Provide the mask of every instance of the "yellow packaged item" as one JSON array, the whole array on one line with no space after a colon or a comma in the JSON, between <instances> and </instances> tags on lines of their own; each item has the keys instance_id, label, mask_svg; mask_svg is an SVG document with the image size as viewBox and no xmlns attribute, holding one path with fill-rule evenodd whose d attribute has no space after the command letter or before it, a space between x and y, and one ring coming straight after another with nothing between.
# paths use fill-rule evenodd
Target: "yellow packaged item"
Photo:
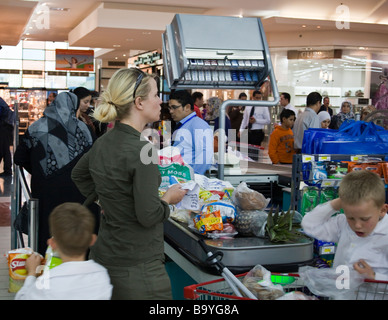
<instances>
[{"instance_id":1,"label":"yellow packaged item","mask_svg":"<svg viewBox=\"0 0 388 320\"><path fill-rule=\"evenodd\" d=\"M9 274L9 292L16 293L22 287L27 276L27 271L25 267L26 261L29 256L33 253L33 250L29 248L20 248L13 250L9 251L7 255Z\"/></svg>"},{"instance_id":2,"label":"yellow packaged item","mask_svg":"<svg viewBox=\"0 0 388 320\"><path fill-rule=\"evenodd\" d=\"M222 218L220 212L221 211L214 211L214 212L197 215L195 217L193 220L196 228L201 234L205 234L210 231L219 230L223 230L223 225Z\"/></svg>"}]
</instances>

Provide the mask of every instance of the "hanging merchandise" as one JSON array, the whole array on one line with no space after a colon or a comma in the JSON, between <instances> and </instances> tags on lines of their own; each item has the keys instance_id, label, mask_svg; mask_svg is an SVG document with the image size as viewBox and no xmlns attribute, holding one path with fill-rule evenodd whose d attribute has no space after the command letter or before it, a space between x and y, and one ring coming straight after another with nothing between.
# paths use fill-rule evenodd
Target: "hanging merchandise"
<instances>
[{"instance_id":1,"label":"hanging merchandise","mask_svg":"<svg viewBox=\"0 0 388 320\"><path fill-rule=\"evenodd\" d=\"M302 197L300 213L301 213L303 217L307 212L309 212L317 206L318 202L318 192L319 194L318 188L314 187L304 187L302 191Z\"/></svg>"}]
</instances>

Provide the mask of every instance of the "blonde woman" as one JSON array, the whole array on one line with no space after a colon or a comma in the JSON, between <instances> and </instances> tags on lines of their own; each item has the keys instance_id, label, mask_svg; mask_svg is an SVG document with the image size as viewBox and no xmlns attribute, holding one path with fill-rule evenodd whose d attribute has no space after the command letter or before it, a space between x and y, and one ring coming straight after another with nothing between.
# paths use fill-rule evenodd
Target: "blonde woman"
<instances>
[{"instance_id":1,"label":"blonde woman","mask_svg":"<svg viewBox=\"0 0 388 320\"><path fill-rule=\"evenodd\" d=\"M103 213L97 241L91 249L90 258L107 268L113 285L112 299L172 299L170 282L164 266L164 245L163 222L170 216L169 204L179 203L186 192L177 185L172 186L160 199L158 193L161 177L156 163L145 161L144 150L151 150L152 146L140 136L147 123L159 120L161 105L155 78L135 68L118 70L110 80L107 89L101 95L101 101L94 113L94 117L99 121L106 123L116 120L115 127L99 138L88 153L82 157L72 172L72 179L84 195L91 201L99 200Z\"/></svg>"}]
</instances>

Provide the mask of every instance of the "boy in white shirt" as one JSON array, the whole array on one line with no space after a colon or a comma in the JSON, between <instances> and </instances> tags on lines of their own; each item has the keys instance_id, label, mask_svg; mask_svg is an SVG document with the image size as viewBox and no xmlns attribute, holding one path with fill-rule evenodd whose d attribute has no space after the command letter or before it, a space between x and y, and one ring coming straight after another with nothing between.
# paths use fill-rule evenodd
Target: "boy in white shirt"
<instances>
[{"instance_id":1,"label":"boy in white shirt","mask_svg":"<svg viewBox=\"0 0 388 320\"><path fill-rule=\"evenodd\" d=\"M384 184L381 178L376 174L367 170L349 172L341 181L339 189L339 198L318 206L304 216L302 223L302 228L307 235L320 240L337 243L337 248L334 259L333 266L335 268L341 265L353 266L354 270L362 274L368 279L383 280L388 280L388 225L387 208ZM333 217L331 216L342 208L345 214L338 214Z\"/></svg>"},{"instance_id":2,"label":"boy in white shirt","mask_svg":"<svg viewBox=\"0 0 388 320\"><path fill-rule=\"evenodd\" d=\"M107 270L102 266L91 260L86 260L86 255L88 248L94 244L97 235L93 234L95 220L90 211L85 207L78 203L65 203L56 207L49 216L49 223L52 236L48 241L53 250L57 252L62 260L61 264L43 273L40 277L36 278L36 272L37 268L41 263L41 256L37 253L32 254L26 261L26 267L28 275L23 286L16 295L14 300L108 300L111 298L112 288Z\"/></svg>"}]
</instances>

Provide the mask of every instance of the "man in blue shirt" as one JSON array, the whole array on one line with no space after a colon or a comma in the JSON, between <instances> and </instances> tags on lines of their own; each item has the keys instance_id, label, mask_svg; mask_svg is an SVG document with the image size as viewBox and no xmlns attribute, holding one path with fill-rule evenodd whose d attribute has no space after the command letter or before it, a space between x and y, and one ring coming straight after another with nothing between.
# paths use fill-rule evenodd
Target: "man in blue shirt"
<instances>
[{"instance_id":1,"label":"man in blue shirt","mask_svg":"<svg viewBox=\"0 0 388 320\"><path fill-rule=\"evenodd\" d=\"M203 120L197 116L194 110L194 105L193 100L189 92L185 90L178 90L171 93L168 107L172 118L176 123L176 127L172 137L173 142L172 146L179 148L183 159L187 163L192 167L195 173L203 175L211 167L213 160L213 132L209 125Z\"/></svg>"}]
</instances>

